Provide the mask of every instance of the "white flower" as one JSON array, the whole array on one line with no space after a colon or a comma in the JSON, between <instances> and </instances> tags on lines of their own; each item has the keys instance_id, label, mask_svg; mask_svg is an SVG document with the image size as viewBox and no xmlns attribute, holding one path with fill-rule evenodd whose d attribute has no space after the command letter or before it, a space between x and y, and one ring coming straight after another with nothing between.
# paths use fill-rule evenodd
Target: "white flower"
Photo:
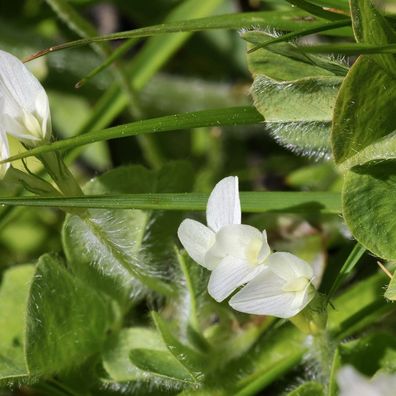
<instances>
[{"instance_id":1,"label":"white flower","mask_svg":"<svg viewBox=\"0 0 396 396\"><path fill-rule=\"evenodd\" d=\"M314 277L313 269L308 263L289 253L277 252L270 255L266 262L266 268L240 291L233 296L229 303L232 308L239 311L252 314L276 316L282 318L289 318L294 316L300 312L314 297L315 289L312 284Z\"/></svg>"},{"instance_id":2,"label":"white flower","mask_svg":"<svg viewBox=\"0 0 396 396\"><path fill-rule=\"evenodd\" d=\"M9 157L9 150L7 138L4 133L0 133L0 160L3 160ZM0 164L0 180L3 179L10 165L9 163L2 163L4 164Z\"/></svg>"},{"instance_id":3,"label":"white flower","mask_svg":"<svg viewBox=\"0 0 396 396\"><path fill-rule=\"evenodd\" d=\"M48 98L45 91L38 80L29 71L19 59L8 53L0 50L0 132L4 133L8 133L29 144L35 144L35 142L48 139L51 134L51 122Z\"/></svg>"},{"instance_id":4,"label":"white flower","mask_svg":"<svg viewBox=\"0 0 396 396\"><path fill-rule=\"evenodd\" d=\"M351 366L345 366L339 370L337 378L340 393L340 396L394 396L396 387L396 375L384 374L380 374L371 379L368 378L362 375Z\"/></svg>"},{"instance_id":5,"label":"white flower","mask_svg":"<svg viewBox=\"0 0 396 396\"><path fill-rule=\"evenodd\" d=\"M189 219L183 221L178 230L179 239L190 256L199 264L212 271L208 287L209 294L216 300L220 302L226 298L238 287L246 283L264 269L264 263L270 252L265 231L261 232L251 226L241 224L241 212L237 177L227 177L219 182L215 187L209 197L206 214L208 227L196 221Z\"/></svg>"},{"instance_id":6,"label":"white flower","mask_svg":"<svg viewBox=\"0 0 396 396\"><path fill-rule=\"evenodd\" d=\"M212 271L208 286L208 293L219 302L225 299L237 288L247 283L245 287L231 298L230 305L235 309L242 312L264 315L270 315L286 318L292 317L302 310L313 298L315 289L312 285L314 275L312 267L304 261L289 253L283 253L279 252L271 254L265 231L261 232L253 227L241 224L241 213L237 177L227 177L216 185L209 198L207 208L207 221L208 227L196 221L188 219L183 221L180 226L178 232L179 239L190 256L199 264Z\"/></svg>"}]
</instances>

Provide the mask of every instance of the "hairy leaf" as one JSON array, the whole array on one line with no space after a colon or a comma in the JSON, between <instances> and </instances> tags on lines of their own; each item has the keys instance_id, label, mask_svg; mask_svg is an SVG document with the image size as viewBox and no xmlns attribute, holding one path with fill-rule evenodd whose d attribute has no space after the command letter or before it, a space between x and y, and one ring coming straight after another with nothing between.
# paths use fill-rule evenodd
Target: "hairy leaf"
<instances>
[{"instance_id":1,"label":"hairy leaf","mask_svg":"<svg viewBox=\"0 0 396 396\"><path fill-rule=\"evenodd\" d=\"M389 158L392 154L392 146L389 141L396 128L396 120L394 116L396 99L396 79L387 73L368 57L361 57L353 66L342 84L335 106L333 127L331 139L335 161L345 167L363 163L373 159Z\"/></svg>"},{"instance_id":2,"label":"hairy leaf","mask_svg":"<svg viewBox=\"0 0 396 396\"><path fill-rule=\"evenodd\" d=\"M180 219L180 214L169 212L153 212L136 209L129 210L89 210L82 214L70 215L66 219L63 231L63 238L66 254L75 271L87 281L99 285L124 304L132 293L135 297L139 296L143 285L164 294L173 294L172 289L165 281L172 272L172 267L175 260L172 248L174 238ZM193 180L191 167L185 163L170 163L158 172L148 170L140 166L122 167L109 172L91 181L84 190L88 193L105 194L111 192L125 193L178 192L191 190Z\"/></svg>"},{"instance_id":3,"label":"hairy leaf","mask_svg":"<svg viewBox=\"0 0 396 396\"><path fill-rule=\"evenodd\" d=\"M45 375L58 373L81 365L89 356L101 350L115 318L111 301L105 296L88 286L65 269L62 262L49 255L45 255L40 258L31 286L27 310L26 349L26 358L29 372L35 375Z\"/></svg>"}]
</instances>

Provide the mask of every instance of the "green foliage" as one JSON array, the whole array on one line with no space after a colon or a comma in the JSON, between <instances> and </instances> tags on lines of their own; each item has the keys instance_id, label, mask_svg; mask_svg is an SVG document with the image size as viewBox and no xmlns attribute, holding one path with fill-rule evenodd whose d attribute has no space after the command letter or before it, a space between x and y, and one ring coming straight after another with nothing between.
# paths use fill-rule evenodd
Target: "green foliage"
<instances>
[{"instance_id":1,"label":"green foliage","mask_svg":"<svg viewBox=\"0 0 396 396\"><path fill-rule=\"evenodd\" d=\"M87 357L101 350L106 337L114 322L116 314L110 300L68 272L58 260L50 256L42 256L39 261L31 285L27 307L25 351L29 373L36 375L45 375L58 373L75 367L76 360L82 364Z\"/></svg>"},{"instance_id":2,"label":"green foliage","mask_svg":"<svg viewBox=\"0 0 396 396\"><path fill-rule=\"evenodd\" d=\"M396 83L394 78L377 65L368 57L361 57L353 66L341 87L334 112L334 121L332 133L332 141L334 157L337 163L345 163L345 167L359 165L372 160L386 158L392 153L392 133L396 127L394 117L395 87ZM374 116L369 110L374 106L378 112ZM368 72L372 78L367 79Z\"/></svg>"},{"instance_id":3,"label":"green foliage","mask_svg":"<svg viewBox=\"0 0 396 396\"><path fill-rule=\"evenodd\" d=\"M251 92L255 105L266 121L266 126L277 141L296 152L319 157L328 156L330 151L329 138L335 100L342 80L341 76L345 73L345 67L338 63L324 58L296 54L294 45L286 43L279 43L257 50L248 56L249 67L255 77ZM244 39L257 45L270 40L270 36L259 32L248 32L243 35Z\"/></svg>"},{"instance_id":4,"label":"green foliage","mask_svg":"<svg viewBox=\"0 0 396 396\"><path fill-rule=\"evenodd\" d=\"M0 380L16 378L22 378L27 376L27 371L24 353L24 338L26 310L26 303L29 293L29 287L34 271L34 265L25 265L12 268L5 272L3 276L0 292L0 306L2 314L0 319L1 323L0 360Z\"/></svg>"},{"instance_id":5,"label":"green foliage","mask_svg":"<svg viewBox=\"0 0 396 396\"><path fill-rule=\"evenodd\" d=\"M108 293L125 302L132 294L138 297L143 285L165 295L172 294L172 287L164 282L170 275L174 255L171 249L173 245L173 238L181 217L173 212L161 213L133 210L94 210L69 215L64 223L63 233L64 249L71 267L90 283L93 279L103 285ZM168 165L158 172L148 170L140 166L133 166L116 169L94 179L86 187L86 192L95 194L112 192L127 193L137 193L187 191L191 189L193 178L191 168L185 163L176 163Z\"/></svg>"},{"instance_id":6,"label":"green foliage","mask_svg":"<svg viewBox=\"0 0 396 396\"><path fill-rule=\"evenodd\" d=\"M395 158L396 27L393 4L384 0L380 11L372 0L301 0L249 2L250 12L240 12L241 2L218 0L154 0L150 2L100 1L29 0L2 5L0 48L36 60L31 66L49 93L54 138L25 147L13 139L8 160L0 149L0 164L13 163L0 187L0 234L0 395L32 394L46 396L82 395L251 396L262 394L297 396L338 396L338 371L347 364L370 377L380 373L396 374L395 311L395 280L396 240L394 215L396 188ZM233 311L226 300L218 304L207 292L211 272L194 262L177 242L177 229L185 217L203 222L210 191L221 178L230 175L239 176L242 222L266 231L272 252L291 252L313 266L312 286L320 291L303 318L321 316L321 326L309 337L292 324L297 322ZM386 261L383 274L377 270L376 255ZM8 122L0 108L0 120L7 130ZM325 54L365 54L344 58ZM27 126L27 113L15 121ZM0 85L0 97L6 101L8 95Z\"/></svg>"},{"instance_id":7,"label":"green foliage","mask_svg":"<svg viewBox=\"0 0 396 396\"><path fill-rule=\"evenodd\" d=\"M308 382L300 386L296 389L289 393L288 392L288 396L319 396L324 395L323 388L323 386L319 383L312 382Z\"/></svg>"}]
</instances>

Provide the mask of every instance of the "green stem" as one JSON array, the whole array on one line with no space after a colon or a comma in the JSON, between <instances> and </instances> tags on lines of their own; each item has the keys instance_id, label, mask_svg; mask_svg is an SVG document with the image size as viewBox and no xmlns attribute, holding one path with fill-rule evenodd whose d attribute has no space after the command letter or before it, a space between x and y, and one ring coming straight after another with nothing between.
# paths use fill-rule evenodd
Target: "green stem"
<instances>
[{"instance_id":1,"label":"green stem","mask_svg":"<svg viewBox=\"0 0 396 396\"><path fill-rule=\"evenodd\" d=\"M11 166L8 170L5 181L7 183L15 183L23 186L27 190L37 195L44 196L60 196L59 191L54 188L51 184L37 176L22 171Z\"/></svg>"},{"instance_id":2,"label":"green stem","mask_svg":"<svg viewBox=\"0 0 396 396\"><path fill-rule=\"evenodd\" d=\"M47 171L51 177L57 185L62 193L66 196L79 196L84 195L78 183L64 162L59 152L49 152L45 153L41 153L38 157L45 167Z\"/></svg>"},{"instance_id":3,"label":"green stem","mask_svg":"<svg viewBox=\"0 0 396 396\"><path fill-rule=\"evenodd\" d=\"M329 386L332 367L333 359L335 351L334 343L332 341L329 332L326 330L322 330L313 337L313 344L314 348L315 356L314 356L318 363L318 379L323 385L326 390Z\"/></svg>"}]
</instances>

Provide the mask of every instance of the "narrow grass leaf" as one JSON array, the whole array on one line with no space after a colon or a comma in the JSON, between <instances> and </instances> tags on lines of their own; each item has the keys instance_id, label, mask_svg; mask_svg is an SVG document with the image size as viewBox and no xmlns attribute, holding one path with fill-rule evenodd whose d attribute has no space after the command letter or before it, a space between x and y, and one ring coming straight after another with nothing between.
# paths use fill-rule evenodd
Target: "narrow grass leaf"
<instances>
[{"instance_id":1,"label":"narrow grass leaf","mask_svg":"<svg viewBox=\"0 0 396 396\"><path fill-rule=\"evenodd\" d=\"M252 107L236 107L232 108L206 110L200 111L161 117L146 120L138 121L110 128L99 131L95 131L45 145L39 146L33 149L11 157L7 161L12 161L48 152L64 150L96 142L148 133L156 133L204 127L217 126L215 127L254 124L263 121L263 117Z\"/></svg>"},{"instance_id":2,"label":"narrow grass leaf","mask_svg":"<svg viewBox=\"0 0 396 396\"><path fill-rule=\"evenodd\" d=\"M329 302L339 287L345 279L353 270L359 261L366 251L364 247L357 242L352 250L344 264L340 270L327 296Z\"/></svg>"},{"instance_id":3,"label":"narrow grass leaf","mask_svg":"<svg viewBox=\"0 0 396 396\"><path fill-rule=\"evenodd\" d=\"M175 210L186 211L202 211L206 210L208 195L199 193L151 193L149 194L130 194L93 196L87 195L83 197L55 197L51 198L31 197L0 197L0 204L14 206L33 206L37 207L76 208L121 209ZM340 193L324 192L241 192L242 211L252 213L275 212L302 213L306 212L323 213L340 213L341 209Z\"/></svg>"}]
</instances>

